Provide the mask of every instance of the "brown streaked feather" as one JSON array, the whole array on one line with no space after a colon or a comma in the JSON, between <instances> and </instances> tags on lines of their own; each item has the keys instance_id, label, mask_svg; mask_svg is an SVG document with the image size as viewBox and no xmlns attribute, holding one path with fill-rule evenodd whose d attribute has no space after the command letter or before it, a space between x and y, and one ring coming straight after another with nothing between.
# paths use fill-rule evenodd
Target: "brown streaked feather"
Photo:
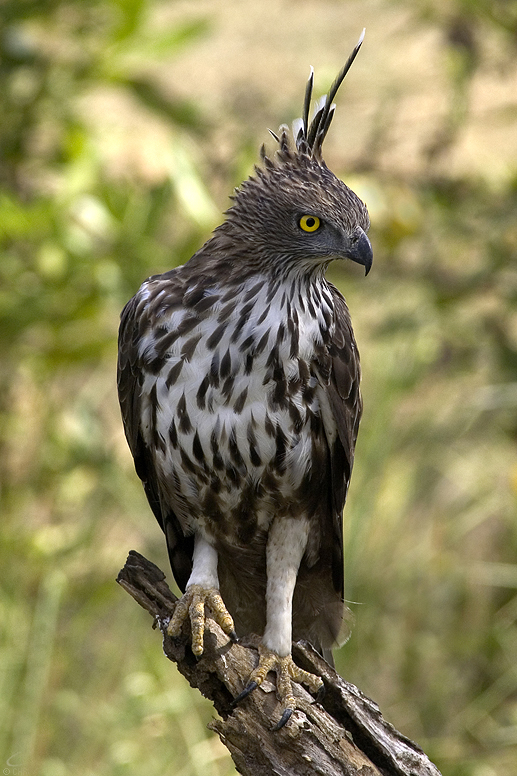
<instances>
[{"instance_id":1,"label":"brown streaked feather","mask_svg":"<svg viewBox=\"0 0 517 776\"><path fill-rule=\"evenodd\" d=\"M333 442L328 442L330 476L326 484L328 499L320 514L328 529L324 533L328 540L320 549L320 570L310 569L310 585L315 585L318 593L326 602L318 621L314 626L320 633L319 644L324 648L329 646L336 640L342 624L344 591L343 524L342 516L353 465L355 446L362 409L362 402L359 389L360 373L360 364L347 305L339 291L329 283L335 312L333 336L326 350L327 359L319 355L318 372L321 384L329 401L337 432ZM300 590L304 585L304 569L302 564L299 576ZM333 429L326 429L328 440L333 437ZM295 623L296 593L293 609L293 628ZM321 638L325 630L331 638ZM328 584L328 569L332 578Z\"/></svg>"},{"instance_id":2,"label":"brown streaked feather","mask_svg":"<svg viewBox=\"0 0 517 776\"><path fill-rule=\"evenodd\" d=\"M338 290L331 286L335 307L335 326L333 339L330 351L332 362L331 378L328 387L328 394L338 434L332 454L332 487L334 502L334 535L333 580L335 585L339 582L341 592L344 596L343 538L342 513L346 498L351 476L358 430L362 412L362 399L360 391L360 362L347 305Z\"/></svg>"},{"instance_id":3,"label":"brown streaked feather","mask_svg":"<svg viewBox=\"0 0 517 776\"><path fill-rule=\"evenodd\" d=\"M119 399L126 438L134 459L135 470L142 482L150 506L159 524L166 536L169 556L174 577L180 589L184 591L192 569L193 536L185 536L176 516L161 493L152 454L144 441L141 430L141 391L143 380L143 373L138 350L138 342L143 329L153 324L148 314L143 311L139 304L139 299L136 295L127 303L122 312L119 333L117 380ZM175 270L167 273L168 281L173 281Z\"/></svg>"}]
</instances>

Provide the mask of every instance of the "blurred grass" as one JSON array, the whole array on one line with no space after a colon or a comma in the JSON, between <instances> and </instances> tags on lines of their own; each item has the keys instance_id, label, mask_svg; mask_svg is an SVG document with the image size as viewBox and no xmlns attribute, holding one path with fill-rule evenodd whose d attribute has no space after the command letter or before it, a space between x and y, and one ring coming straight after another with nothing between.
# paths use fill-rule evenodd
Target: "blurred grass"
<instances>
[{"instance_id":1,"label":"blurred grass","mask_svg":"<svg viewBox=\"0 0 517 776\"><path fill-rule=\"evenodd\" d=\"M276 93L268 119L267 64L261 60L246 96L238 79L216 95L207 41L218 36L224 48L254 7L175 3L169 6L146 0L42 0L2 3L0 42L0 337L0 480L2 592L0 600L0 761L20 764L31 775L170 773L223 776L235 772L223 746L205 728L213 712L165 660L148 618L113 583L129 549L139 549L167 570L165 545L143 496L126 449L115 394L116 334L120 309L146 276L187 260L217 222L229 191L250 171L267 122L294 114L300 106ZM506 144L466 143L480 125L499 132L515 126L516 97L491 109L492 95L514 75L517 4L497 1L396 3L385 0L349 6L354 15L404 27L407 56L422 34L439 41L433 57L443 85L431 123L417 110L408 126L403 91L371 92L377 71L365 60L381 53L364 49L362 92L351 80L344 113L350 115L350 153L333 144L329 163L361 194L370 207L376 264L366 282L350 268L332 267L332 277L347 295L363 360L365 409L346 517L346 581L356 624L350 641L337 656L338 669L379 703L387 719L420 743L447 776L512 776L517 770L517 524L514 513L517 488L517 226L517 168ZM213 97L211 118L176 77L191 56L206 74ZM322 2L302 8L285 40L302 41L308 16L330 29L340 4ZM402 164L395 140L423 136ZM401 57L396 45L385 61L395 69ZM274 0L267 0L271 19L280 11ZM367 101L363 138L357 129Z\"/></svg>"}]
</instances>

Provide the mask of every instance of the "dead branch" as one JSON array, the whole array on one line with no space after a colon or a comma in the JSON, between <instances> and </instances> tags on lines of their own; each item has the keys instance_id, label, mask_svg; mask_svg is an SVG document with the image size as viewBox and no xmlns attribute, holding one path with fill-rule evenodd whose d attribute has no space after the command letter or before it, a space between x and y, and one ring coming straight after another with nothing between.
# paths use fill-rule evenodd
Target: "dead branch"
<instances>
[{"instance_id":1,"label":"dead branch","mask_svg":"<svg viewBox=\"0 0 517 776\"><path fill-rule=\"evenodd\" d=\"M293 658L303 668L322 677L326 694L320 704L298 684L294 688L298 708L285 728L274 732L270 728L279 715L273 683L265 682L235 709L231 701L240 693L257 662L256 639L232 643L213 620L207 619L202 657L197 661L190 649L188 631L181 640L167 636L166 629L176 598L170 590L160 569L137 552L131 551L116 581L151 615L162 633L164 654L177 664L179 671L213 703L221 718L213 721L209 727L217 732L231 754L237 769L244 776L307 776L317 774L333 776L440 776L439 772L420 748L397 731L383 719L378 706L353 685L342 679L305 641L293 645Z\"/></svg>"}]
</instances>

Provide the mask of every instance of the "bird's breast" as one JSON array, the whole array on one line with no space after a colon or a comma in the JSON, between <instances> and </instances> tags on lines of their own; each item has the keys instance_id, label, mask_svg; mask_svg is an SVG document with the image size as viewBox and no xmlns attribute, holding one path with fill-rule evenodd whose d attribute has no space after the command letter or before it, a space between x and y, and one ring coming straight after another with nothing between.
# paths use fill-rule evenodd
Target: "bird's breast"
<instances>
[{"instance_id":1,"label":"bird's breast","mask_svg":"<svg viewBox=\"0 0 517 776\"><path fill-rule=\"evenodd\" d=\"M188 307L163 314L158 325L150 329L141 340L140 349L144 374L141 427L146 441L155 452L155 463L161 483L181 520L192 527L200 521L213 527L224 522L233 514L234 524L245 528L250 514L254 514L254 525L247 528L249 532L266 527L274 514L291 502L307 473L322 454L324 398L313 365L317 349L322 349L332 316L329 301L313 292L303 297L280 285L275 288L255 281L251 289L244 287L232 299L220 299L194 321ZM161 368L146 369L146 361Z\"/></svg>"}]
</instances>

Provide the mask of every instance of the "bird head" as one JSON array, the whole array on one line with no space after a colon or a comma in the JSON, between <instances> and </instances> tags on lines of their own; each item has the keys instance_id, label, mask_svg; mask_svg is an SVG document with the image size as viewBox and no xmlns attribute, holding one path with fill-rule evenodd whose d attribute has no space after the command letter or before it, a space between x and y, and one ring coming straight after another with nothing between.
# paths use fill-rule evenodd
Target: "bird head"
<instances>
[{"instance_id":1,"label":"bird head","mask_svg":"<svg viewBox=\"0 0 517 776\"><path fill-rule=\"evenodd\" d=\"M302 118L295 121L291 130L286 126L281 127L279 134L271 133L280 146L273 158L267 156L263 147L261 151L262 166L256 167L255 172L236 192L225 222L216 231L230 237L234 245L246 245L246 259L262 269L271 267L277 272L311 272L315 269L325 267L334 259L350 259L363 265L367 274L371 266L373 256L370 243L366 234L369 227L369 216L365 205L356 194L327 167L322 157L322 146L336 109L333 100L362 43L364 33L327 94L317 104L311 122L309 116L313 85L313 73L312 69L307 85Z\"/></svg>"}]
</instances>

